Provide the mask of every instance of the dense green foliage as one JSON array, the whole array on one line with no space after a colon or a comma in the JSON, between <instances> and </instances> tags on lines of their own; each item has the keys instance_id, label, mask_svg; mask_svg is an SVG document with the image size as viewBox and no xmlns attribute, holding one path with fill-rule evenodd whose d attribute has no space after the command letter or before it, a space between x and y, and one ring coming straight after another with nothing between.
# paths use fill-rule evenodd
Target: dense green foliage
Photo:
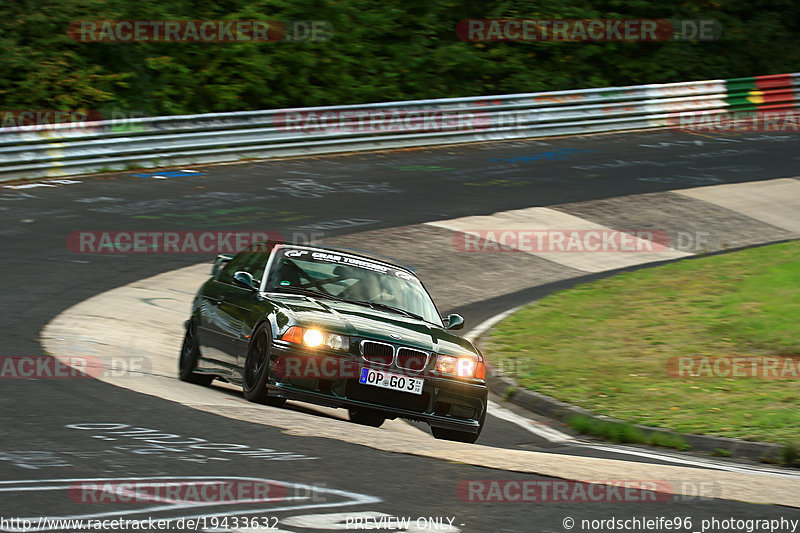
<instances>
[{"instance_id":1,"label":"dense green foliage","mask_svg":"<svg viewBox=\"0 0 800 533\"><path fill-rule=\"evenodd\" d=\"M219 0L213 3L188 0L8 0L0 3L0 46L3 70L0 76L0 109L53 109L134 110L147 115L223 111L494 94L733 77L796 71L800 52L800 3L790 0L700 0L696 1L646 0L433 1L429 0ZM713 18L724 26L723 38L714 42L623 43L619 42L470 43L459 40L454 29L461 18ZM335 29L331 40L324 42L235 43L79 43L67 36L69 21L90 19L133 20L220 19L327 20Z\"/></svg>"}]
</instances>

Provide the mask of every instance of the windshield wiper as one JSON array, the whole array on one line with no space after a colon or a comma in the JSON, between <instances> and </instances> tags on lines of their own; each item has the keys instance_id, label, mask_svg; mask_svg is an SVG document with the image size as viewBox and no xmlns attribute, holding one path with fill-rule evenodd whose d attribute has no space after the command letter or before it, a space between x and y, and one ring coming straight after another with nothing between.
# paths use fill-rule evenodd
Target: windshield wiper
<instances>
[{"instance_id":1,"label":"windshield wiper","mask_svg":"<svg viewBox=\"0 0 800 533\"><path fill-rule=\"evenodd\" d=\"M402 314L408 317L428 322L421 316L401 308L396 307L381 303L367 301L361 300L351 300L349 299L345 301L362 305L368 306L372 308L390 311L400 314Z\"/></svg>"}]
</instances>

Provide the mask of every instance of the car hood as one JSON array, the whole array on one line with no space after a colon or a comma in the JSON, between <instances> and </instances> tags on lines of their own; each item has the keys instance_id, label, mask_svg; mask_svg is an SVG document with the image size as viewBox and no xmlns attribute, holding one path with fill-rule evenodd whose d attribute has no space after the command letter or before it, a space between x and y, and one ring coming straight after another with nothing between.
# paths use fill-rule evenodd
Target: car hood
<instances>
[{"instance_id":1,"label":"car hood","mask_svg":"<svg viewBox=\"0 0 800 533\"><path fill-rule=\"evenodd\" d=\"M377 340L394 344L413 347L428 351L458 355L464 353L479 353L468 341L433 324L397 313L375 309L362 305L303 296L278 296L270 295L270 300L289 318L291 323L307 327L312 326L334 333ZM400 339L394 338L392 334L399 335Z\"/></svg>"}]
</instances>

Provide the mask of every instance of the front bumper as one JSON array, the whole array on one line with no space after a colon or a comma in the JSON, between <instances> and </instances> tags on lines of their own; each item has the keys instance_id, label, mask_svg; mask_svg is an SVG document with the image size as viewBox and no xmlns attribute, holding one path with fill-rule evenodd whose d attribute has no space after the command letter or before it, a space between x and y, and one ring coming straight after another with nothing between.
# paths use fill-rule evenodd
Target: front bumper
<instances>
[{"instance_id":1,"label":"front bumper","mask_svg":"<svg viewBox=\"0 0 800 533\"><path fill-rule=\"evenodd\" d=\"M403 371L370 364L354 354L338 354L310 352L293 344L275 340L271 352L273 363L290 359L302 362L294 368L320 370L311 372L271 372L268 389L270 395L333 407L366 408L382 412L388 419L397 417L425 422L432 426L472 433L479 432L486 410L488 390L483 380L460 380L432 375L428 372L406 374L423 380L422 394L418 395L358 383L358 368L368 367L395 372ZM313 360L314 365L303 365ZM280 362L276 367L283 368ZM326 372L326 368L335 372Z\"/></svg>"}]
</instances>

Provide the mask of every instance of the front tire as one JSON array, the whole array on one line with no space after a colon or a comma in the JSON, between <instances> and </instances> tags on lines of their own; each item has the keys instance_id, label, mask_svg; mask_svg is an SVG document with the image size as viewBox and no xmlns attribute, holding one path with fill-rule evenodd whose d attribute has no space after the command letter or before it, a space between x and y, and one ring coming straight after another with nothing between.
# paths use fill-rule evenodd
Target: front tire
<instances>
[{"instance_id":1,"label":"front tire","mask_svg":"<svg viewBox=\"0 0 800 533\"><path fill-rule=\"evenodd\" d=\"M380 427L384 422L386 418L380 412L369 409L359 408L349 408L348 410L350 421L362 425L374 427Z\"/></svg>"},{"instance_id":2,"label":"front tire","mask_svg":"<svg viewBox=\"0 0 800 533\"><path fill-rule=\"evenodd\" d=\"M197 366L200 355L199 345L197 335L197 326L195 320L191 319L187 327L179 359L179 379L186 382L207 386L214 380L213 376L194 372Z\"/></svg>"},{"instance_id":3,"label":"front tire","mask_svg":"<svg viewBox=\"0 0 800 533\"><path fill-rule=\"evenodd\" d=\"M267 383L269 371L271 364L270 352L271 344L271 332L268 324L264 324L258 328L249 346L242 374L242 382L244 397L249 401L279 407L287 401L283 398L270 397L267 392Z\"/></svg>"}]
</instances>

